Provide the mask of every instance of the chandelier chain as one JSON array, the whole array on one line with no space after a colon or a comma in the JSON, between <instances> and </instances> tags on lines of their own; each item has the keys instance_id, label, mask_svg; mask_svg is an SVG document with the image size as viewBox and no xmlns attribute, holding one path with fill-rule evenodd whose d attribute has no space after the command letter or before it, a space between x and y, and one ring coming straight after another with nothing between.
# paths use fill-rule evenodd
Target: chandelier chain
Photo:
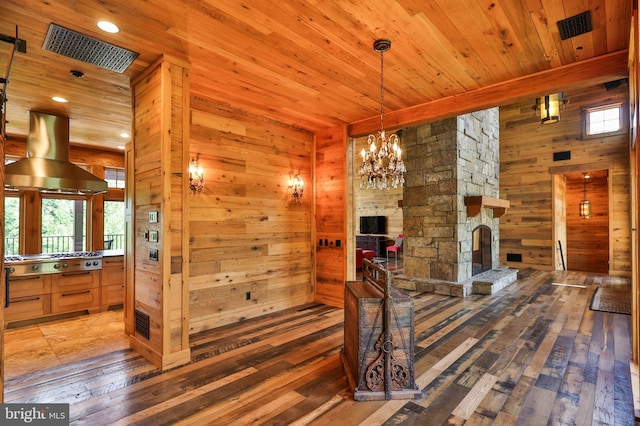
<instances>
[{"instance_id":1,"label":"chandelier chain","mask_svg":"<svg viewBox=\"0 0 640 426\"><path fill-rule=\"evenodd\" d=\"M380 127L382 132L384 129L384 52L382 49L380 52L380 60L381 64L380 67L381 71L380 76L380 94L381 104L380 123Z\"/></svg>"}]
</instances>

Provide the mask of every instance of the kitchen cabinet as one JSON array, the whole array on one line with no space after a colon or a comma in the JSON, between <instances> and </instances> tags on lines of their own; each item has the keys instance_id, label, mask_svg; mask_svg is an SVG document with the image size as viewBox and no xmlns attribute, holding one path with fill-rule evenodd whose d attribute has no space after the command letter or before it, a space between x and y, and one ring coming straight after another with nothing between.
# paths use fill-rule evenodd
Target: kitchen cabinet
<instances>
[{"instance_id":1,"label":"kitchen cabinet","mask_svg":"<svg viewBox=\"0 0 640 426\"><path fill-rule=\"evenodd\" d=\"M9 298L9 306L4 310L5 322L10 322L36 318L51 314L51 275L36 275L34 276L16 277L10 279Z\"/></svg>"},{"instance_id":2,"label":"kitchen cabinet","mask_svg":"<svg viewBox=\"0 0 640 426\"><path fill-rule=\"evenodd\" d=\"M5 309L5 323L43 318L49 316L84 311L91 314L122 306L124 302L125 281L124 256L118 253L103 257L101 269L82 270L57 273L44 273L37 275L11 276L9 288L9 307Z\"/></svg>"},{"instance_id":3,"label":"kitchen cabinet","mask_svg":"<svg viewBox=\"0 0 640 426\"><path fill-rule=\"evenodd\" d=\"M124 280L125 276L124 263L124 256L115 256L111 257L104 257L101 274L101 310L105 311L114 306L122 306L124 302Z\"/></svg>"},{"instance_id":4,"label":"kitchen cabinet","mask_svg":"<svg viewBox=\"0 0 640 426\"><path fill-rule=\"evenodd\" d=\"M98 312L100 308L100 270L69 272L51 275L52 284L51 303L51 313L56 314L76 311L81 310L86 310L90 313Z\"/></svg>"}]
</instances>

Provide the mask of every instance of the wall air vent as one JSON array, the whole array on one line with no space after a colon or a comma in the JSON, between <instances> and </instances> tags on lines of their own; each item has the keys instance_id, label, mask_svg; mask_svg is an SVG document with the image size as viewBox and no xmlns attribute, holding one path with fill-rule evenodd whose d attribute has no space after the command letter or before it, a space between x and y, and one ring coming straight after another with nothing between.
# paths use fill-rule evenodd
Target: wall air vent
<instances>
[{"instance_id":1,"label":"wall air vent","mask_svg":"<svg viewBox=\"0 0 640 426\"><path fill-rule=\"evenodd\" d=\"M138 53L122 48L76 32L62 27L52 23L49 28L42 47L45 50L49 51L120 73L123 73L134 60L138 57Z\"/></svg>"},{"instance_id":2,"label":"wall air vent","mask_svg":"<svg viewBox=\"0 0 640 426\"><path fill-rule=\"evenodd\" d=\"M522 262L522 254L518 253L507 253L506 256L506 260L512 262Z\"/></svg>"},{"instance_id":3,"label":"wall air vent","mask_svg":"<svg viewBox=\"0 0 640 426\"><path fill-rule=\"evenodd\" d=\"M592 31L591 15L590 10L557 22L561 39L564 40L584 34Z\"/></svg>"},{"instance_id":4,"label":"wall air vent","mask_svg":"<svg viewBox=\"0 0 640 426\"><path fill-rule=\"evenodd\" d=\"M557 161L570 160L571 158L571 151L563 151L559 152L554 152L553 155L553 161Z\"/></svg>"},{"instance_id":5,"label":"wall air vent","mask_svg":"<svg viewBox=\"0 0 640 426\"><path fill-rule=\"evenodd\" d=\"M136 309L134 310L135 314L135 330L136 334L140 335L148 340L150 336L150 316Z\"/></svg>"}]
</instances>

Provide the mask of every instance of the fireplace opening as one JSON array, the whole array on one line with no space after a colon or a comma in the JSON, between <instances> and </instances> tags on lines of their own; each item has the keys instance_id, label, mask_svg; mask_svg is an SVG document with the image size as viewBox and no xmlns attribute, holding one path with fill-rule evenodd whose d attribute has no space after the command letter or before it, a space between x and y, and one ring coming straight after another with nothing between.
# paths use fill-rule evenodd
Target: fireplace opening
<instances>
[{"instance_id":1,"label":"fireplace opening","mask_svg":"<svg viewBox=\"0 0 640 426\"><path fill-rule=\"evenodd\" d=\"M486 271L492 269L492 241L491 230L488 226L480 225L472 231L472 275L476 275Z\"/></svg>"}]
</instances>

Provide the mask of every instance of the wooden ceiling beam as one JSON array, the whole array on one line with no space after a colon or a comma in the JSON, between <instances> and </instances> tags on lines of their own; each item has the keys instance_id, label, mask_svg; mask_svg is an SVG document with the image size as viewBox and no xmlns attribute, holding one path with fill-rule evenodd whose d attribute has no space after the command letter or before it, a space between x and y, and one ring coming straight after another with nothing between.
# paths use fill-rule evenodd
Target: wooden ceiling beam
<instances>
[{"instance_id":1,"label":"wooden ceiling beam","mask_svg":"<svg viewBox=\"0 0 640 426\"><path fill-rule=\"evenodd\" d=\"M570 88L584 87L603 83L628 76L628 50L620 51L514 79L508 81L425 103L400 110L385 113L385 130L392 130L448 118L462 114L523 101L530 97L533 104L536 97L549 93L566 91ZM351 123L348 127L348 135L352 137L364 136L379 131L380 117L377 115L366 119Z\"/></svg>"}]
</instances>

